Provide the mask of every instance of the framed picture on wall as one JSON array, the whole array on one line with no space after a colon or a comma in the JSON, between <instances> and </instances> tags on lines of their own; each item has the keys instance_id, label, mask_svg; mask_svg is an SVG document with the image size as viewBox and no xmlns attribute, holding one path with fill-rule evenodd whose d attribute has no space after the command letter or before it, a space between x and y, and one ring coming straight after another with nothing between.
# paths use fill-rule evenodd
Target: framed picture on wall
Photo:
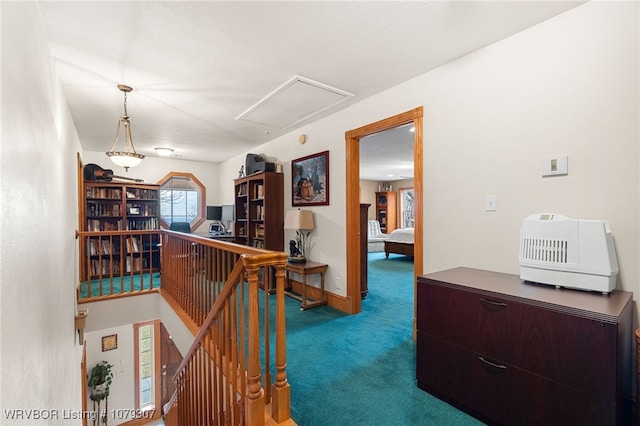
<instances>
[{"instance_id":1,"label":"framed picture on wall","mask_svg":"<svg viewBox=\"0 0 640 426\"><path fill-rule=\"evenodd\" d=\"M325 151L319 153L296 159L291 161L292 169L292 206L299 206L329 205L329 151Z\"/></svg>"},{"instance_id":2,"label":"framed picture on wall","mask_svg":"<svg viewBox=\"0 0 640 426\"><path fill-rule=\"evenodd\" d=\"M103 352L111 350L117 349L117 334L112 334L114 335L103 336L102 339L102 350Z\"/></svg>"}]
</instances>

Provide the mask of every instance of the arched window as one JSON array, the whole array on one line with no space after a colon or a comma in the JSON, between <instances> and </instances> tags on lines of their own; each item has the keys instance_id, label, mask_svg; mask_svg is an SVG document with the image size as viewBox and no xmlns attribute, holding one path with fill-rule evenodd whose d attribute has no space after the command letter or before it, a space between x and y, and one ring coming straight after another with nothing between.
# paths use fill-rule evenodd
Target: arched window
<instances>
[{"instance_id":1,"label":"arched window","mask_svg":"<svg viewBox=\"0 0 640 426\"><path fill-rule=\"evenodd\" d=\"M205 221L206 190L203 184L193 175L189 173L175 172L171 172L158 182L160 185L161 226L168 229L172 222L186 222L190 223L192 231Z\"/></svg>"}]
</instances>

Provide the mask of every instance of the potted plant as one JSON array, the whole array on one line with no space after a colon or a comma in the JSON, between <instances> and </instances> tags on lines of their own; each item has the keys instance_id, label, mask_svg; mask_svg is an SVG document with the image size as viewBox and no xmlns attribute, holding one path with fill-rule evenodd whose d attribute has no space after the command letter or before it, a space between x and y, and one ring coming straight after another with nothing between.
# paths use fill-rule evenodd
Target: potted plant
<instances>
[{"instance_id":1,"label":"potted plant","mask_svg":"<svg viewBox=\"0 0 640 426\"><path fill-rule=\"evenodd\" d=\"M90 398L94 401L99 402L109 396L110 386L112 382L113 374L111 370L113 366L106 361L102 361L93 367L88 378L88 385L91 389L92 392Z\"/></svg>"}]
</instances>

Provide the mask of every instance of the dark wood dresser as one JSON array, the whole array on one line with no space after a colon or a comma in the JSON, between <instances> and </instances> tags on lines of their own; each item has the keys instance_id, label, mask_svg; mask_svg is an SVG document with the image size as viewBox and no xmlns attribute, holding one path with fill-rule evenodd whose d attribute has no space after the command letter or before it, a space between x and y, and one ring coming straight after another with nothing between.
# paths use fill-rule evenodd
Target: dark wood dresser
<instances>
[{"instance_id":1,"label":"dark wood dresser","mask_svg":"<svg viewBox=\"0 0 640 426\"><path fill-rule=\"evenodd\" d=\"M360 289L361 299L365 299L368 293L368 209L371 204L360 204L360 234Z\"/></svg>"},{"instance_id":2,"label":"dark wood dresser","mask_svg":"<svg viewBox=\"0 0 640 426\"><path fill-rule=\"evenodd\" d=\"M521 282L519 276L467 268L457 268L417 277L417 361L416 371L418 387L491 424L524 425L614 425L623 423L623 397L631 397L632 363L632 293L616 290L608 295L563 289Z\"/></svg>"}]
</instances>

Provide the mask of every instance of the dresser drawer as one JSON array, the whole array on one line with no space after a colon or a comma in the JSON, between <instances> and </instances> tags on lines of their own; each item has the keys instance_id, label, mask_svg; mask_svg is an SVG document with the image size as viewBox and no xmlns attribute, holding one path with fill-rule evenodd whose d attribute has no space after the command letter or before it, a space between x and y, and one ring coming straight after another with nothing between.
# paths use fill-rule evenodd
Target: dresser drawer
<instances>
[{"instance_id":1,"label":"dresser drawer","mask_svg":"<svg viewBox=\"0 0 640 426\"><path fill-rule=\"evenodd\" d=\"M616 418L615 401L606 401L544 377L511 366L510 383L503 393L503 401L507 406L506 425L531 426L566 426L570 425L583 426L612 426L616 424Z\"/></svg>"},{"instance_id":2,"label":"dresser drawer","mask_svg":"<svg viewBox=\"0 0 640 426\"><path fill-rule=\"evenodd\" d=\"M479 360L478 355L461 347L422 332L417 333L417 376L418 387L484 421L490 421L500 423L506 423L507 405L501 396L508 387L510 370L492 366Z\"/></svg>"},{"instance_id":3,"label":"dresser drawer","mask_svg":"<svg viewBox=\"0 0 640 426\"><path fill-rule=\"evenodd\" d=\"M617 327L612 324L571 315L560 312L525 306L521 309L522 315L518 327L512 332L513 357L511 361L520 368L543 376L581 391L615 401L616 392Z\"/></svg>"},{"instance_id":4,"label":"dresser drawer","mask_svg":"<svg viewBox=\"0 0 640 426\"><path fill-rule=\"evenodd\" d=\"M490 424L499 424L525 426L608 425L615 425L615 401L606 401L541 376L481 355L424 333L418 331L417 340L418 387L478 418Z\"/></svg>"},{"instance_id":5,"label":"dresser drawer","mask_svg":"<svg viewBox=\"0 0 640 426\"><path fill-rule=\"evenodd\" d=\"M448 287L419 283L420 288L417 309L418 326L420 330L446 341L506 362L511 362L514 355L514 330L519 330L522 315L521 306L517 303L506 301L497 297L490 297Z\"/></svg>"}]
</instances>

